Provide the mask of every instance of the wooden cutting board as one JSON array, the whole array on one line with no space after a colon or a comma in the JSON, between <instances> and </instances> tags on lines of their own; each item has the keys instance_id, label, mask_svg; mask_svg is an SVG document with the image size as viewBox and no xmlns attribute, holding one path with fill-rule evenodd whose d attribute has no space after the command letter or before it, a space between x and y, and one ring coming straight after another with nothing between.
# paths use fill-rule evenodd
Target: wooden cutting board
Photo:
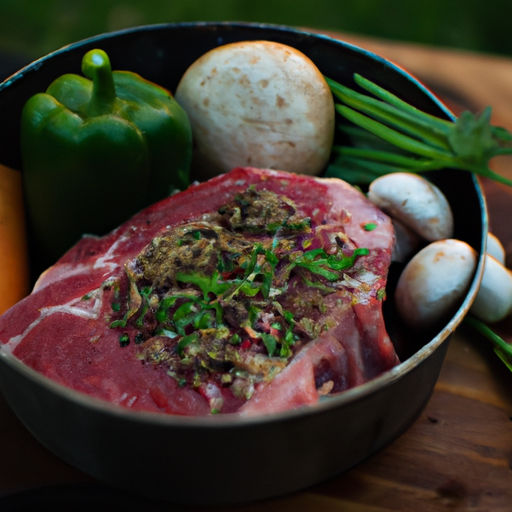
<instances>
[{"instance_id":1,"label":"wooden cutting board","mask_svg":"<svg viewBox=\"0 0 512 512\"><path fill-rule=\"evenodd\" d=\"M310 489L281 499L226 509L207 509L211 512L225 510L233 512L329 512L442 511L446 510L503 512L512 510L512 373L502 364L484 339L462 326L453 336L440 377L428 406L411 428L389 447L351 471ZM23 427L0 395L0 498L0 511L5 512L27 506L26 510L89 510L100 501L114 510L178 510L140 502L107 488L56 458L36 441ZM331 34L376 52L409 70L439 94L456 114L465 108L477 112L489 104L493 107L493 122L512 130L512 59L365 38L354 34ZM502 240L506 249L508 266L512 267L512 190L484 180L493 232ZM495 161L495 170L512 179L512 157L501 157ZM512 319L499 325L496 330L512 343Z\"/></svg>"}]
</instances>

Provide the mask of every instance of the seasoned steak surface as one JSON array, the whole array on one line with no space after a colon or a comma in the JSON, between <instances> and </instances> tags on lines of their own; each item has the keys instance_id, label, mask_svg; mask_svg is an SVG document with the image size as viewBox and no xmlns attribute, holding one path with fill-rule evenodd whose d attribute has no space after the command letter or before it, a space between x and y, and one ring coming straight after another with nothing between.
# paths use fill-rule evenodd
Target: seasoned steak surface
<instances>
[{"instance_id":1,"label":"seasoned steak surface","mask_svg":"<svg viewBox=\"0 0 512 512\"><path fill-rule=\"evenodd\" d=\"M77 390L130 408L193 415L224 413L261 414L316 403L321 396L335 394L377 376L399 362L384 326L381 308L394 237L391 221L360 193L340 180L329 180L242 167L155 204L104 238L85 237L39 279L34 293L0 318L0 341L21 360L43 374Z\"/></svg>"}]
</instances>

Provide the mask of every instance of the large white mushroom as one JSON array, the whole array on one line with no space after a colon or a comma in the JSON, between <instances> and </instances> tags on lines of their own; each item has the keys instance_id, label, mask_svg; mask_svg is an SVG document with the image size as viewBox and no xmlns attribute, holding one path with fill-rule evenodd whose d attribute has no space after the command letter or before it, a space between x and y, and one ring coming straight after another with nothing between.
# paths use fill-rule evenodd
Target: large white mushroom
<instances>
[{"instance_id":1,"label":"large white mushroom","mask_svg":"<svg viewBox=\"0 0 512 512\"><path fill-rule=\"evenodd\" d=\"M206 53L191 65L182 78L175 93L175 98L188 114L192 127L195 146L192 167L193 177L208 178L238 166L253 166L313 175L320 173L329 159L334 133L334 104L331 92L323 76L311 60L301 52L289 46L269 41L244 41L221 46Z\"/></svg>"}]
</instances>

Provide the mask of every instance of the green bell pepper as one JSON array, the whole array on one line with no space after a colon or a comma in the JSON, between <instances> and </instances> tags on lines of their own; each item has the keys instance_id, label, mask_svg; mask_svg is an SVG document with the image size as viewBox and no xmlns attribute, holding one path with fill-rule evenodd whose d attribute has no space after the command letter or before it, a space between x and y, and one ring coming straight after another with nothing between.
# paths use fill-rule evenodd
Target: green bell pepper
<instances>
[{"instance_id":1,"label":"green bell pepper","mask_svg":"<svg viewBox=\"0 0 512 512\"><path fill-rule=\"evenodd\" d=\"M73 74L66 74L56 79L45 92L37 94L28 100L22 112L21 137L24 188L31 239L39 258L50 264L76 243L83 234L102 235L118 226L144 207L166 197L175 189L187 187L192 150L192 134L187 115L167 90L128 71L112 71L108 56L103 50L90 50L83 58L82 71L86 78Z\"/></svg>"}]
</instances>

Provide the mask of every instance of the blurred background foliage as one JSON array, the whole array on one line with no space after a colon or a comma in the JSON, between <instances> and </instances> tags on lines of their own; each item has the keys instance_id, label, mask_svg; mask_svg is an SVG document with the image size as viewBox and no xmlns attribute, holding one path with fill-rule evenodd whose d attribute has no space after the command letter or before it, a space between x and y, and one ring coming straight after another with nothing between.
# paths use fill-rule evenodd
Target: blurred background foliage
<instances>
[{"instance_id":1,"label":"blurred background foliage","mask_svg":"<svg viewBox=\"0 0 512 512\"><path fill-rule=\"evenodd\" d=\"M318 29L346 31L372 36L512 56L512 38L510 34L510 0L263 0L141 0L0 0L0 55L11 60L12 67L43 55L66 44L100 33L145 24L187 21L250 21L312 27Z\"/></svg>"}]
</instances>

